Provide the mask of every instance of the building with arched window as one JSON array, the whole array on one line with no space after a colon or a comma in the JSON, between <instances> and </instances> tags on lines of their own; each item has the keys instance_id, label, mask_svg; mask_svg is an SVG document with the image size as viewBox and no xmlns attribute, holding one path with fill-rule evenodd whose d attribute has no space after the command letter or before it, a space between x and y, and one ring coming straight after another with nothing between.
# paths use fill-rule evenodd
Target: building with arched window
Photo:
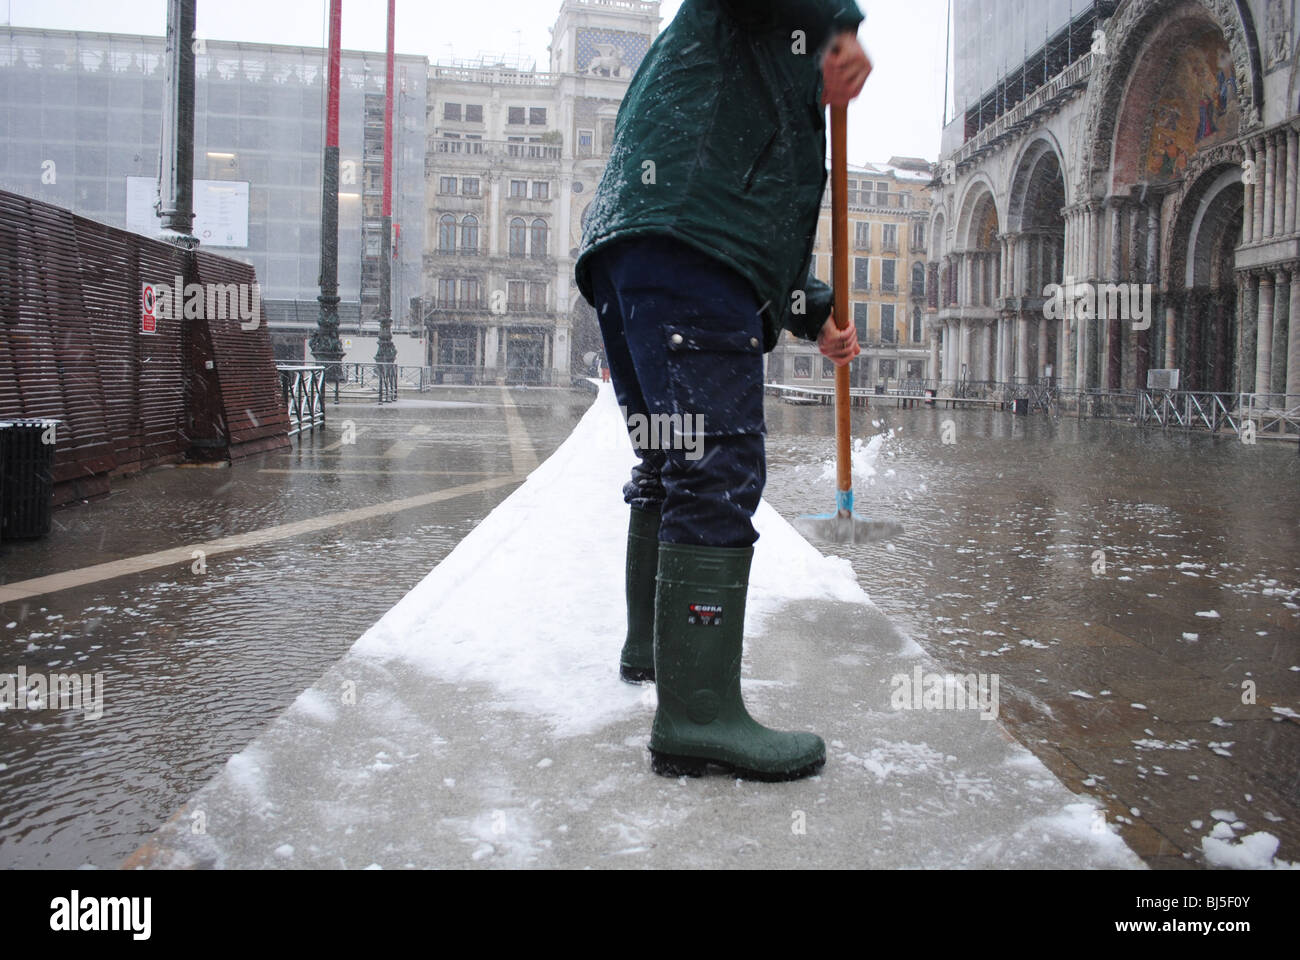
<instances>
[{"instance_id":1,"label":"building with arched window","mask_svg":"<svg viewBox=\"0 0 1300 960\"><path fill-rule=\"evenodd\" d=\"M617 113L628 82L659 30L659 3L639 0L562 0L552 39L549 73L504 60L449 61L432 65L429 70L426 187L428 235L438 237L425 259L426 362L444 382L569 383L571 372L586 372L602 347L594 312L580 295L572 279L583 214L603 173ZM460 223L458 247L453 236L442 242L442 223Z\"/></svg>"},{"instance_id":2,"label":"building with arched window","mask_svg":"<svg viewBox=\"0 0 1300 960\"><path fill-rule=\"evenodd\" d=\"M1175 371L1184 390L1257 395L1252 404L1281 409L1300 405L1300 142L1300 57L1291 0L1141 0L1037 7L1025 23L1024 5L1004 0L958 0L954 8L955 113L946 125L930 229L934 345L945 380L1044 383L1082 392L1145 389L1151 371Z\"/></svg>"},{"instance_id":3,"label":"building with arched window","mask_svg":"<svg viewBox=\"0 0 1300 960\"><path fill-rule=\"evenodd\" d=\"M886 164L849 165L848 175L849 305L863 353L850 364L850 381L853 387L920 390L924 380L936 377L923 327L914 322L926 299L926 234L929 216L929 186L933 178L934 164L919 158L894 157ZM813 345L785 334L768 362L768 381L789 385L831 388L835 378L834 365ZM830 188L827 184L813 257L814 275L830 285L832 281Z\"/></svg>"}]
</instances>

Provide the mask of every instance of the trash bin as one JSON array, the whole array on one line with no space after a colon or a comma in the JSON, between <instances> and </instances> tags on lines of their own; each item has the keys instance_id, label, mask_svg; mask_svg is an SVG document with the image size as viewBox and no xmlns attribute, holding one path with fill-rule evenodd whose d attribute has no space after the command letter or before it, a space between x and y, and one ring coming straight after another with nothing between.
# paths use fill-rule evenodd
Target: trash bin
<instances>
[{"instance_id":1,"label":"trash bin","mask_svg":"<svg viewBox=\"0 0 1300 960\"><path fill-rule=\"evenodd\" d=\"M1028 398L1015 398L1013 402L1013 411L1015 415L1028 415L1029 411L1029 402Z\"/></svg>"},{"instance_id":2,"label":"trash bin","mask_svg":"<svg viewBox=\"0 0 1300 960\"><path fill-rule=\"evenodd\" d=\"M882 396L886 394L886 387L883 385L876 385L874 389L875 395Z\"/></svg>"},{"instance_id":3,"label":"trash bin","mask_svg":"<svg viewBox=\"0 0 1300 960\"><path fill-rule=\"evenodd\" d=\"M40 419L0 420L0 540L35 539L48 535L52 526L53 464L56 445L47 441L51 435L56 436L59 421Z\"/></svg>"}]
</instances>

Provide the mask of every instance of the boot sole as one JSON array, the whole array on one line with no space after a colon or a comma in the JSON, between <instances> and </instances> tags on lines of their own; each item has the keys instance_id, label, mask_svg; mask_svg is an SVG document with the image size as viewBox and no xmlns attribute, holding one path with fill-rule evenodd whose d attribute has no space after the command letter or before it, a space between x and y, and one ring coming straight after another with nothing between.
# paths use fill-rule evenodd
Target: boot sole
<instances>
[{"instance_id":1,"label":"boot sole","mask_svg":"<svg viewBox=\"0 0 1300 960\"><path fill-rule=\"evenodd\" d=\"M620 676L623 681L632 684L640 684L654 681L655 677L655 673L653 668L637 668L624 665L620 665Z\"/></svg>"},{"instance_id":2,"label":"boot sole","mask_svg":"<svg viewBox=\"0 0 1300 960\"><path fill-rule=\"evenodd\" d=\"M723 761L696 757L667 754L651 749L653 770L656 774L667 777L703 777L710 765L717 767L740 779L768 782L786 782L801 779L814 774L825 765L825 757L790 771L779 772L757 771Z\"/></svg>"}]
</instances>

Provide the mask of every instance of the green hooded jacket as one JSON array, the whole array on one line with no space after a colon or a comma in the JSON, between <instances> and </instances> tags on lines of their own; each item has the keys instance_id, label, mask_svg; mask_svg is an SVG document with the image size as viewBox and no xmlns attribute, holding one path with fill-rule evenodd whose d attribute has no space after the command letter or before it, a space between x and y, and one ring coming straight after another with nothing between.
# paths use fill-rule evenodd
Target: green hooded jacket
<instances>
[{"instance_id":1,"label":"green hooded jacket","mask_svg":"<svg viewBox=\"0 0 1300 960\"><path fill-rule=\"evenodd\" d=\"M620 108L609 161L587 218L574 279L588 303L593 299L588 267L591 255L615 240L644 235L670 235L727 264L751 282L762 308L766 351L776 346L782 327L805 339L815 340L833 307L830 288L810 274L811 257L827 175L820 53L835 33L855 30L864 18L853 0L686 0L668 28L655 40L632 80Z\"/></svg>"}]
</instances>

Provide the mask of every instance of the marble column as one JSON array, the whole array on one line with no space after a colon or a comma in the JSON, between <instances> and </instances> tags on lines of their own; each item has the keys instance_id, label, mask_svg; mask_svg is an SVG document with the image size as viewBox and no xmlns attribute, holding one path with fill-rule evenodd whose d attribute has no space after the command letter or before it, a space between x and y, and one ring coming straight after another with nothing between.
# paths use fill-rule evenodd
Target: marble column
<instances>
[{"instance_id":1,"label":"marble column","mask_svg":"<svg viewBox=\"0 0 1300 960\"><path fill-rule=\"evenodd\" d=\"M1257 332L1256 327L1259 297L1259 275L1251 270L1238 275L1243 296L1242 307L1239 317L1239 332L1240 336L1238 358L1239 369L1238 376L1239 383L1238 391L1242 393L1253 393L1255 389L1256 352Z\"/></svg>"},{"instance_id":2,"label":"marble column","mask_svg":"<svg viewBox=\"0 0 1300 960\"><path fill-rule=\"evenodd\" d=\"M1205 319L1207 305L1206 294L1203 290L1187 291L1183 314L1184 320L1185 340L1183 377L1185 390L1202 391L1207 389L1204 374L1204 349L1201 333Z\"/></svg>"},{"instance_id":3,"label":"marble column","mask_svg":"<svg viewBox=\"0 0 1300 960\"><path fill-rule=\"evenodd\" d=\"M1293 271L1290 292L1288 338L1286 380L1287 408L1293 408L1300 404L1300 273Z\"/></svg>"},{"instance_id":4,"label":"marble column","mask_svg":"<svg viewBox=\"0 0 1300 960\"><path fill-rule=\"evenodd\" d=\"M1243 182L1243 191L1244 195L1242 239L1243 244L1253 243L1256 239L1255 232L1255 196L1257 189L1258 174L1251 179L1256 182ZM1251 144L1247 141L1242 146L1245 160L1253 163L1254 153Z\"/></svg>"},{"instance_id":5,"label":"marble column","mask_svg":"<svg viewBox=\"0 0 1300 960\"><path fill-rule=\"evenodd\" d=\"M1030 375L1028 350L1029 336L1029 320L1026 312L1022 311L1017 314L1016 320L1015 357L1015 373L1016 379L1023 382L1028 379Z\"/></svg>"},{"instance_id":6,"label":"marble column","mask_svg":"<svg viewBox=\"0 0 1300 960\"><path fill-rule=\"evenodd\" d=\"M998 284L997 296L1004 299L1007 295L1006 268L1007 264L1006 253L1007 242L1005 234L998 238L1000 256L999 261Z\"/></svg>"},{"instance_id":7,"label":"marble column","mask_svg":"<svg viewBox=\"0 0 1300 960\"><path fill-rule=\"evenodd\" d=\"M1291 180L1288 163L1288 136L1286 130L1280 130L1273 135L1276 154L1274 180L1274 213L1273 218L1274 236L1283 236L1286 232L1285 224L1287 183Z\"/></svg>"},{"instance_id":8,"label":"marble column","mask_svg":"<svg viewBox=\"0 0 1300 960\"><path fill-rule=\"evenodd\" d=\"M1254 155L1256 184L1254 194L1255 205L1254 216L1254 240L1259 241L1265 239L1264 224L1266 170L1266 154L1262 138L1257 138L1252 141L1251 148Z\"/></svg>"},{"instance_id":9,"label":"marble column","mask_svg":"<svg viewBox=\"0 0 1300 960\"><path fill-rule=\"evenodd\" d=\"M1089 354L1091 348L1093 323L1080 317L1074 321L1076 332L1075 371L1075 388L1082 391L1088 387Z\"/></svg>"},{"instance_id":10,"label":"marble column","mask_svg":"<svg viewBox=\"0 0 1300 960\"><path fill-rule=\"evenodd\" d=\"M1264 175L1264 198L1263 235L1264 239L1271 239L1274 235L1274 222L1276 175L1276 154L1275 139L1272 134L1265 134L1264 139L1265 156Z\"/></svg>"},{"instance_id":11,"label":"marble column","mask_svg":"<svg viewBox=\"0 0 1300 960\"><path fill-rule=\"evenodd\" d=\"M1152 199L1147 206L1147 226L1145 266L1145 281L1153 286L1153 290L1158 291L1160 282L1160 265L1159 261L1160 245L1160 222L1161 204L1158 199ZM1138 334L1139 368L1137 374L1139 388L1144 388L1146 384L1146 374L1153 364L1153 330L1149 329ZM1153 295L1153 313L1157 312L1157 299ZM1150 319L1153 329L1156 324L1156 317L1152 315Z\"/></svg>"},{"instance_id":12,"label":"marble column","mask_svg":"<svg viewBox=\"0 0 1300 960\"><path fill-rule=\"evenodd\" d=\"M1035 369L1035 376L1040 377L1045 376L1045 367L1050 361L1048 357L1048 320L1040 316L1036 321L1037 333L1037 361Z\"/></svg>"},{"instance_id":13,"label":"marble column","mask_svg":"<svg viewBox=\"0 0 1300 960\"><path fill-rule=\"evenodd\" d=\"M1256 333L1255 393L1266 393L1270 391L1271 379L1272 335L1274 307L1275 281L1272 273L1266 271L1260 276Z\"/></svg>"},{"instance_id":14,"label":"marble column","mask_svg":"<svg viewBox=\"0 0 1300 960\"><path fill-rule=\"evenodd\" d=\"M1164 369L1174 369L1177 365L1177 326L1178 320L1177 311L1174 305L1171 303L1166 305L1165 318Z\"/></svg>"},{"instance_id":15,"label":"marble column","mask_svg":"<svg viewBox=\"0 0 1300 960\"><path fill-rule=\"evenodd\" d=\"M1297 178L1300 173L1300 133L1293 127L1286 131L1288 165L1284 185L1284 205L1283 228L1287 235L1293 234L1296 230Z\"/></svg>"},{"instance_id":16,"label":"marble column","mask_svg":"<svg viewBox=\"0 0 1300 960\"><path fill-rule=\"evenodd\" d=\"M1117 310L1117 315L1107 318L1107 356L1108 360L1106 383L1107 389L1112 391L1120 389L1122 374L1123 321ZM1112 283L1120 283L1122 268L1123 202L1115 199L1111 204L1110 256L1108 274Z\"/></svg>"},{"instance_id":17,"label":"marble column","mask_svg":"<svg viewBox=\"0 0 1300 960\"><path fill-rule=\"evenodd\" d=\"M1100 204L1092 204L1090 211L1090 251L1088 268L1089 272L1089 279L1094 281L1100 278L1102 274L1101 258L1102 250L1102 239L1104 235L1103 215L1104 207Z\"/></svg>"},{"instance_id":18,"label":"marble column","mask_svg":"<svg viewBox=\"0 0 1300 960\"><path fill-rule=\"evenodd\" d=\"M1288 328L1291 321L1289 312L1291 295L1290 288L1299 280L1288 270L1281 270L1276 273L1276 280L1272 331L1273 337L1270 353L1272 374L1268 392L1280 395L1286 393L1287 367L1287 340Z\"/></svg>"}]
</instances>

